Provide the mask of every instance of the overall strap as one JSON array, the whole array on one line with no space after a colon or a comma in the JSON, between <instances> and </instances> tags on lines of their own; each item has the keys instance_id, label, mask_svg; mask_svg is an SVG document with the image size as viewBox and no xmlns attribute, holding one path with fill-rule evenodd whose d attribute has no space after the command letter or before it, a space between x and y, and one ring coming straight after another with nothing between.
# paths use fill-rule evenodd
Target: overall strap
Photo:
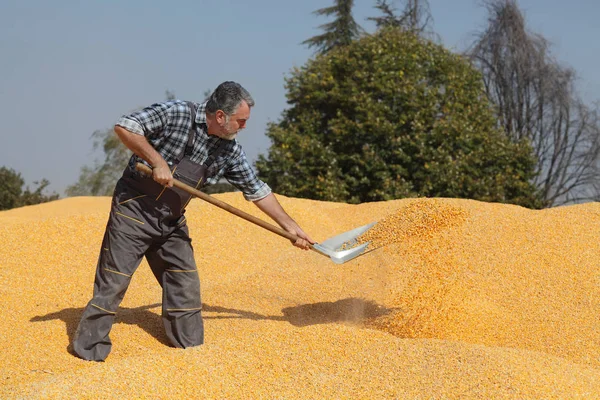
<instances>
[{"instance_id":1,"label":"overall strap","mask_svg":"<svg viewBox=\"0 0 600 400\"><path fill-rule=\"evenodd\" d=\"M196 125L196 108L193 102L187 101L188 106L190 107L191 113L191 117L192 121L188 135L188 139L185 150L180 156L178 161L181 161L184 155L190 155L193 151L193 144L196 131L195 129Z\"/></svg>"}]
</instances>

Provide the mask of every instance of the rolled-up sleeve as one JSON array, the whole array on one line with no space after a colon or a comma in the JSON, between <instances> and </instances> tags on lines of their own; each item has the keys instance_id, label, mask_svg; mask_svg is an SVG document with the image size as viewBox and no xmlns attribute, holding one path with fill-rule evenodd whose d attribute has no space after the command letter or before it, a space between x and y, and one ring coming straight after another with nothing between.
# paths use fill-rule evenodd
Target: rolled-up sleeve
<instances>
[{"instance_id":1,"label":"rolled-up sleeve","mask_svg":"<svg viewBox=\"0 0 600 400\"><path fill-rule=\"evenodd\" d=\"M129 118L128 116L122 116L116 123L115 125L120 126L129 131L140 135L144 135L144 132L141 124L140 124L134 120Z\"/></svg>"},{"instance_id":2,"label":"rolled-up sleeve","mask_svg":"<svg viewBox=\"0 0 600 400\"><path fill-rule=\"evenodd\" d=\"M245 199L249 201L257 201L262 199L268 196L272 191L270 187L264 182L260 181L261 185L259 189L256 192L252 193L248 193L242 192L243 194Z\"/></svg>"},{"instance_id":3,"label":"rolled-up sleeve","mask_svg":"<svg viewBox=\"0 0 600 400\"><path fill-rule=\"evenodd\" d=\"M271 188L264 182L257 177L253 169L247 160L245 153L242 150L239 155L234 159L232 161L224 176L226 180L242 192L245 199L249 201L255 201L263 199L272 192Z\"/></svg>"},{"instance_id":4,"label":"rolled-up sleeve","mask_svg":"<svg viewBox=\"0 0 600 400\"><path fill-rule=\"evenodd\" d=\"M116 125L120 126L133 133L143 135L147 137L152 135L153 133L162 132L169 121L169 108L173 105L170 101L166 103L157 103L137 111L131 114L122 116L116 123Z\"/></svg>"}]
</instances>

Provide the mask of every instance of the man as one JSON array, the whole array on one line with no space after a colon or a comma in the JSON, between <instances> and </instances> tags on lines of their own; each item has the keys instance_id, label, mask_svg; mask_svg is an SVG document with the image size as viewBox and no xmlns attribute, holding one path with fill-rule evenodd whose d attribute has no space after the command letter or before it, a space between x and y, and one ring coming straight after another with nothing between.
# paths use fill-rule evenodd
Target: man
<instances>
[{"instance_id":1,"label":"man","mask_svg":"<svg viewBox=\"0 0 600 400\"><path fill-rule=\"evenodd\" d=\"M201 312L200 283L184 213L191 196L173 185L174 177L194 187L215 183L223 177L240 190L246 199L251 201L283 228L299 238L293 245L306 250L313 241L283 209L271 191L268 185L257 178L235 136L246 126L254 100L242 86L234 82L224 82L212 93L207 102L200 104L175 100L156 104L119 119L114 129L121 140L134 154L116 186L96 272L93 297L86 307L74 337L73 348L77 355L85 360L104 361L109 354L112 346L109 335L118 308L124 296L132 276L144 255L163 290L162 315L166 333L173 346L183 348L201 345L205 339ZM144 162L152 168L152 178L141 174L135 168L136 162Z\"/></svg>"}]
</instances>

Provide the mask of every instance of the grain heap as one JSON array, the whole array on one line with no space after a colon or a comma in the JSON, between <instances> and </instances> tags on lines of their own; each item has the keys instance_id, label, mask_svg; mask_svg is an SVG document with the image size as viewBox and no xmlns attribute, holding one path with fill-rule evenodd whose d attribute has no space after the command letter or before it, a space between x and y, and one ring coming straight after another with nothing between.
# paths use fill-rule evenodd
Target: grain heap
<instances>
[{"instance_id":1,"label":"grain heap","mask_svg":"<svg viewBox=\"0 0 600 400\"><path fill-rule=\"evenodd\" d=\"M70 342L84 306L91 296L94 269L110 202L109 198L71 198L0 213L0 305L3 311L0 326L0 398L484 398L600 398L600 241L600 203L533 211L513 206L452 199L413 199L353 205L279 197L284 206L315 239L321 240L376 220L387 236L375 236L371 251L341 266L316 253L296 250L287 241L212 206L194 199L187 214L201 278L206 332L206 345L184 351L168 347L160 319L161 290L145 262L138 268L111 333L114 349L105 363L89 363L70 355ZM262 218L262 214L238 194L222 194L218 198Z\"/></svg>"}]
</instances>

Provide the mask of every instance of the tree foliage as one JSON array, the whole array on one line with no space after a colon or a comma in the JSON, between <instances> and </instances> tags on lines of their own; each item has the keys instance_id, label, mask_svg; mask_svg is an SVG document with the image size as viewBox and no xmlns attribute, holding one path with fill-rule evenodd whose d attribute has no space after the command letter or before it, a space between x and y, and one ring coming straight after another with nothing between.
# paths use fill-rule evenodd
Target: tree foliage
<instances>
[{"instance_id":1,"label":"tree foliage","mask_svg":"<svg viewBox=\"0 0 600 400\"><path fill-rule=\"evenodd\" d=\"M349 45L354 40L360 36L362 29L352 16L352 11L354 0L334 0L335 5L314 11L314 14L321 16L335 16L335 19L331 22L324 24L319 27L324 33L310 38L301 43L306 45L310 48L315 47L319 53L326 53L337 47Z\"/></svg>"},{"instance_id":2,"label":"tree foliage","mask_svg":"<svg viewBox=\"0 0 600 400\"><path fill-rule=\"evenodd\" d=\"M24 206L31 205L57 200L60 195L53 193L48 195L43 193L49 184L49 181L45 179L33 183L38 186L31 191L28 186L23 190L24 181L21 174L12 169L5 167L0 167L0 210L5 210Z\"/></svg>"},{"instance_id":3,"label":"tree foliage","mask_svg":"<svg viewBox=\"0 0 600 400\"><path fill-rule=\"evenodd\" d=\"M260 175L274 190L284 195L322 200L356 203L420 196L433 197L457 197L518 204L530 207L542 207L531 184L534 162L528 142L511 143L498 129L484 91L480 74L464 59L440 46L398 29L389 28L311 60L303 67L294 69L286 84L289 107L279 122L270 124L266 134L272 141L267 157L260 155L256 165Z\"/></svg>"},{"instance_id":4,"label":"tree foliage","mask_svg":"<svg viewBox=\"0 0 600 400\"><path fill-rule=\"evenodd\" d=\"M125 146L111 128L103 131L95 131L92 135L94 151L102 147L104 158L103 162L96 161L93 167L87 166L83 166L77 183L68 187L65 192L69 196L111 196L116 183L120 177L132 153Z\"/></svg>"},{"instance_id":5,"label":"tree foliage","mask_svg":"<svg viewBox=\"0 0 600 400\"><path fill-rule=\"evenodd\" d=\"M562 66L552 58L548 42L541 35L528 32L523 16L515 0L493 0L487 2L489 16L487 28L478 35L469 53L474 63L482 73L487 94L496 107L500 126L508 137L515 143L527 138L533 144L536 160L536 172L533 182L542 194L547 205L557 205L566 203L600 199L600 172L598 165L600 154L600 122L598 112L586 106L577 95L574 88L575 72Z\"/></svg>"},{"instance_id":6,"label":"tree foliage","mask_svg":"<svg viewBox=\"0 0 600 400\"><path fill-rule=\"evenodd\" d=\"M22 188L24 181L20 174L13 170L5 167L0 167L0 209L3 210L15 208L20 206L20 200L22 193Z\"/></svg>"}]
</instances>

